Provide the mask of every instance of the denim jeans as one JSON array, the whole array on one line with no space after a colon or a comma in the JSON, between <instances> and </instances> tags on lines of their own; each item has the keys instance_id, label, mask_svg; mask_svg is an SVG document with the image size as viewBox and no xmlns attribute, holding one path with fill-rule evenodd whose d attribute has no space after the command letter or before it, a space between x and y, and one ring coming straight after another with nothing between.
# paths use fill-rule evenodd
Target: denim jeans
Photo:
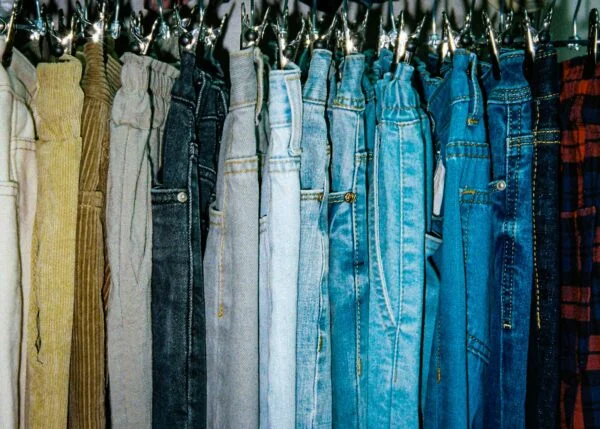
<instances>
[{"instance_id":1,"label":"denim jeans","mask_svg":"<svg viewBox=\"0 0 600 429\"><path fill-rule=\"evenodd\" d=\"M424 420L424 427L484 427L485 374L490 355L488 344L489 338L489 301L488 281L491 256L491 217L490 194L495 188L489 185L490 171L490 152L486 137L482 95L477 79L476 56L458 49L454 54L452 68L432 92L429 101L429 108L445 172L445 184L443 188L443 206L442 243L429 241L428 249L439 245L438 251L432 256L440 272L438 311L433 341Z\"/></svg>"},{"instance_id":2,"label":"denim jeans","mask_svg":"<svg viewBox=\"0 0 600 429\"><path fill-rule=\"evenodd\" d=\"M210 206L210 225L204 261L205 289L206 298L208 395L207 428L235 427L252 429L259 426L258 282L259 208L259 164L255 121L257 106L262 104L257 91L259 83L255 69L255 51L251 48L232 54L230 66L231 74L231 97L229 114L226 118L220 150L215 202Z\"/></svg>"},{"instance_id":3,"label":"denim jeans","mask_svg":"<svg viewBox=\"0 0 600 429\"><path fill-rule=\"evenodd\" d=\"M367 366L369 291L368 278L367 212L366 177L367 157L364 126L365 100L361 87L365 61L363 55L355 54L345 57L342 66L342 77L331 105L330 120L330 134L332 143L331 192L329 196L329 236L330 242L329 277L332 335L332 372L333 428L363 428L367 426Z\"/></svg>"},{"instance_id":4,"label":"denim jeans","mask_svg":"<svg viewBox=\"0 0 600 429\"><path fill-rule=\"evenodd\" d=\"M537 51L533 78L531 82L532 94L534 98L533 111L534 152L533 157L533 205L534 213L533 220L534 280L533 301L530 328L526 409L527 427L556 428L558 424L559 391L560 387L559 354L560 280L559 169L560 145L560 130L558 121L559 85L559 71L556 48L549 46Z\"/></svg>"},{"instance_id":5,"label":"denim jeans","mask_svg":"<svg viewBox=\"0 0 600 429\"><path fill-rule=\"evenodd\" d=\"M377 113L378 121L374 155L373 188L374 217L369 219L370 236L369 261L370 272L369 323L369 362L368 397L376 399L368 403L368 424L378 428L393 427L399 420L407 427L419 427L419 389L425 254L425 134L430 133L429 126L423 127L418 95L412 86L413 67L401 62L393 73L387 73L377 84Z\"/></svg>"},{"instance_id":6,"label":"denim jeans","mask_svg":"<svg viewBox=\"0 0 600 429\"><path fill-rule=\"evenodd\" d=\"M330 318L328 282L328 256L329 252L328 225L329 162L330 152L325 115L329 75L332 55L328 50L314 49L308 76L303 92L303 122L302 126L300 183L301 187L300 213L301 217L300 251L298 285L297 327L296 342L296 428L306 429L331 427L331 351Z\"/></svg>"},{"instance_id":7,"label":"denim jeans","mask_svg":"<svg viewBox=\"0 0 600 429\"><path fill-rule=\"evenodd\" d=\"M490 72L483 78L487 96L487 114L492 156L492 174L497 189L492 198L493 209L494 263L491 274L492 286L490 341L492 356L487 384L488 390L486 421L491 427L516 429L525 427L525 405L527 374L527 358L529 338L531 296L533 285L533 254L532 199L533 151L531 91L523 73L524 52L520 51L501 53L500 60L500 79L496 80Z\"/></svg>"},{"instance_id":8,"label":"denim jeans","mask_svg":"<svg viewBox=\"0 0 600 429\"><path fill-rule=\"evenodd\" d=\"M153 356L153 427L160 428L176 426L181 428L204 426L206 419L206 381L205 316L201 250L201 216L207 213L207 201L214 195L216 150L226 109L226 96L220 88L219 80L195 67L195 56L184 52L181 59L181 73L172 90L171 104L166 123L162 154L162 166L157 176L158 180L152 190L153 216L153 265L152 288ZM206 210L203 214L200 206L204 201ZM212 128L201 128L207 121Z\"/></svg>"},{"instance_id":9,"label":"denim jeans","mask_svg":"<svg viewBox=\"0 0 600 429\"><path fill-rule=\"evenodd\" d=\"M265 325L266 347L261 350L261 370L267 377L266 383L260 388L266 388L265 403L261 403L261 409L266 408L263 424L265 428L294 428L296 419L295 405L296 361L296 323L298 276L300 249L300 142L302 134L302 99L299 68L293 62L283 70L272 70L269 75L269 118L271 133L266 164L267 171L268 205L266 224L266 238L268 242L268 253L266 282L260 286L266 288L266 306L259 314L267 318Z\"/></svg>"}]
</instances>

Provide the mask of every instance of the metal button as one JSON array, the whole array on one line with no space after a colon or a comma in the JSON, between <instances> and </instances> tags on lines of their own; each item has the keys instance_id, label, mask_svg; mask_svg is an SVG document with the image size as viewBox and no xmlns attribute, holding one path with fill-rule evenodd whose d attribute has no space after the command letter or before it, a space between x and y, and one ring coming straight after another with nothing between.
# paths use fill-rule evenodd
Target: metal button
<instances>
[{"instance_id":1,"label":"metal button","mask_svg":"<svg viewBox=\"0 0 600 429\"><path fill-rule=\"evenodd\" d=\"M177 195L177 200L182 203L184 203L188 201L188 196L186 192L179 192Z\"/></svg>"},{"instance_id":2,"label":"metal button","mask_svg":"<svg viewBox=\"0 0 600 429\"><path fill-rule=\"evenodd\" d=\"M348 203L352 203L355 202L356 198L356 194L352 192L349 192L344 195L344 201Z\"/></svg>"},{"instance_id":3,"label":"metal button","mask_svg":"<svg viewBox=\"0 0 600 429\"><path fill-rule=\"evenodd\" d=\"M503 180L501 180L496 183L497 190L502 191L506 189L506 182Z\"/></svg>"}]
</instances>

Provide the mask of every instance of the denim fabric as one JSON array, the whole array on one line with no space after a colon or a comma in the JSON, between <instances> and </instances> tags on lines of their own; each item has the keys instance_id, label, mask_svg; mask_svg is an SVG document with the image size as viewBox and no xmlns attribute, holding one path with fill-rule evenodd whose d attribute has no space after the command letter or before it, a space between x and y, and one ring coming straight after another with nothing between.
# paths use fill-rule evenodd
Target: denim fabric
<instances>
[{"instance_id":1,"label":"denim fabric","mask_svg":"<svg viewBox=\"0 0 600 429\"><path fill-rule=\"evenodd\" d=\"M269 73L269 118L271 133L266 164L268 171L268 188L267 237L269 249L267 279L267 322L266 331L268 356L261 355L261 370L266 371L267 381L263 387L267 389L265 402L260 408L266 407L265 428L295 428L296 334L297 296L300 243L300 144L302 133L302 100L299 68L293 63L284 70L274 70Z\"/></svg>"},{"instance_id":2,"label":"denim fabric","mask_svg":"<svg viewBox=\"0 0 600 429\"><path fill-rule=\"evenodd\" d=\"M197 308L197 302L202 299L202 284L195 268L199 266L200 261L198 181L198 147L195 140L194 113L196 94L194 83L195 59L191 54L183 54L181 65L181 72L172 89L172 100L166 121L162 155L162 166L157 175L159 183L152 188L153 232L152 295L153 374L153 428L165 428L174 426L186 428L203 421L201 407L194 407L195 397L205 398L205 381L206 377L204 359L204 332L199 333L199 338L194 338L192 327L198 317L203 318L203 308ZM201 386L197 391L191 390L194 376L202 378ZM196 362L192 362L192 348L200 345ZM198 365L199 372L195 375L191 365Z\"/></svg>"},{"instance_id":3,"label":"denim fabric","mask_svg":"<svg viewBox=\"0 0 600 429\"><path fill-rule=\"evenodd\" d=\"M196 73L195 82L197 93L197 100L195 108L196 137L199 151L198 162L201 239L203 256L205 251L209 225L209 208L216 198L215 192L216 178L222 133L229 103L229 92L220 67L214 70L201 67Z\"/></svg>"},{"instance_id":4,"label":"denim fabric","mask_svg":"<svg viewBox=\"0 0 600 429\"><path fill-rule=\"evenodd\" d=\"M425 142L425 165L426 223L425 252L426 256L425 279L425 291L423 317L423 338L421 362L421 405L422 421L425 416L436 421L436 410L433 406L436 401L428 399L428 383L436 378L430 378L430 369L435 373L437 369L436 361L432 359L434 336L437 324L437 315L439 300L439 287L440 279L438 250L441 244L442 217L433 215L434 177L434 168L443 166L440 154L440 146L446 146L448 142L448 127L437 128L432 126L431 132ZM418 78L415 82L420 91L422 100L425 105L425 110L429 111L429 100L443 80L430 76L426 64L417 59ZM445 112L437 112L438 118L442 118L449 114L450 104ZM425 115L427 122L429 122L429 116ZM438 260L433 259L437 253Z\"/></svg>"},{"instance_id":5,"label":"denim fabric","mask_svg":"<svg viewBox=\"0 0 600 429\"><path fill-rule=\"evenodd\" d=\"M332 143L331 192L329 196L329 230L330 246L329 279L332 333L332 370L333 426L343 428L363 428L367 426L367 366L369 291L368 278L367 212L366 177L367 157L364 126L365 100L361 87L365 61L363 55L356 54L345 57L341 66L342 77L331 105L330 118L330 134Z\"/></svg>"},{"instance_id":6,"label":"denim fabric","mask_svg":"<svg viewBox=\"0 0 600 429\"><path fill-rule=\"evenodd\" d=\"M301 187L300 213L301 217L296 346L296 428L331 428L331 352L330 317L328 285L327 281L329 245L328 234L328 223L329 163L330 152L325 115L329 75L332 55L330 51L314 49L307 81L303 91L303 121L302 126L300 183Z\"/></svg>"},{"instance_id":7,"label":"denim fabric","mask_svg":"<svg viewBox=\"0 0 600 429\"><path fill-rule=\"evenodd\" d=\"M373 190L374 219L369 219L370 234L369 263L370 296L369 301L369 361L368 398L375 398L368 403L368 425L380 428L392 427L401 420L404 426L417 428L419 424L419 391L425 254L425 135L430 133L429 125L423 128L418 96L411 83L414 70L411 65L400 63L394 73L387 73L377 84L377 113L378 121L374 155Z\"/></svg>"},{"instance_id":8,"label":"denim fabric","mask_svg":"<svg viewBox=\"0 0 600 429\"><path fill-rule=\"evenodd\" d=\"M533 256L532 199L533 151L531 91L523 73L524 54L521 50L500 54L500 79L496 80L490 72L483 78L487 96L487 115L492 155L492 173L497 190L493 196L493 206L494 264L492 274L492 288L490 338L492 356L487 384L488 394L486 420L493 428L525 428L525 405L531 296L533 284Z\"/></svg>"},{"instance_id":9,"label":"denim fabric","mask_svg":"<svg viewBox=\"0 0 600 429\"><path fill-rule=\"evenodd\" d=\"M253 429L259 427L259 363L258 344L259 340L258 319L259 182L255 112L260 103L254 49L247 49L232 54L230 66L231 74L231 93L230 110L225 123L220 151L215 202L210 206L210 227L204 260L205 292L206 297L208 397L207 428L241 428Z\"/></svg>"},{"instance_id":10,"label":"denim fabric","mask_svg":"<svg viewBox=\"0 0 600 429\"><path fill-rule=\"evenodd\" d=\"M439 298L437 320L434 334L427 392L427 400L424 427L484 427L485 372L490 356L489 345L489 303L488 282L491 253L491 215L489 178L490 174L489 147L486 141L482 95L476 76L476 56L459 49L454 55L452 68L430 96L429 109L434 125L436 139L440 146L441 159L445 168L445 185L443 191L443 242L433 257L440 271Z\"/></svg>"},{"instance_id":11,"label":"denim fabric","mask_svg":"<svg viewBox=\"0 0 600 429\"><path fill-rule=\"evenodd\" d=\"M554 428L558 426L559 383L560 379L559 366L560 268L559 178L560 130L558 121L559 85L559 72L556 49L551 46L537 51L531 88L534 99L533 109L534 141L533 189L534 277L533 301L530 328L527 390L526 407L527 427Z\"/></svg>"}]
</instances>

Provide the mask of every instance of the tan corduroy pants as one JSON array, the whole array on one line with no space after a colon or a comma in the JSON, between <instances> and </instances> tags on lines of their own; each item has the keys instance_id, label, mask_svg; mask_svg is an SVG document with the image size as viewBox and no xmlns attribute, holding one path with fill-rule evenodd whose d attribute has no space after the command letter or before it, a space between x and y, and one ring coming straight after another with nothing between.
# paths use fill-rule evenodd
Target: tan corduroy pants
<instances>
[{"instance_id":1,"label":"tan corduroy pants","mask_svg":"<svg viewBox=\"0 0 600 429\"><path fill-rule=\"evenodd\" d=\"M82 67L78 59L65 55L60 63L42 63L37 66L38 88L33 103L39 140L37 149L38 161L38 198L32 248L32 285L28 326L28 363L27 384L28 390L27 419L29 428L64 429L67 425L69 377L73 323L77 213L79 187L79 173L81 157L81 116L83 104L83 93L80 87Z\"/></svg>"},{"instance_id":2,"label":"tan corduroy pants","mask_svg":"<svg viewBox=\"0 0 600 429\"><path fill-rule=\"evenodd\" d=\"M105 400L106 392L105 347L105 318L102 292L105 281L104 222L104 200L107 176L111 104L114 94L108 83L104 62L103 44L89 42L84 46L85 68L81 86L84 93L83 112L81 122L82 149L79 182L79 201L77 226L75 284L69 396L69 427L75 429L106 428Z\"/></svg>"}]
</instances>

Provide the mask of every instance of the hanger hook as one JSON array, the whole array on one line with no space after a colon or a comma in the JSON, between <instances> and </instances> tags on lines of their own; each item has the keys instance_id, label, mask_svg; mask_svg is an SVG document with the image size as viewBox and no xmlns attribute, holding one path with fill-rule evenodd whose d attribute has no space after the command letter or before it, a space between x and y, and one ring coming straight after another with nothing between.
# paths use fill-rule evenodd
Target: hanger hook
<instances>
[{"instance_id":1,"label":"hanger hook","mask_svg":"<svg viewBox=\"0 0 600 429\"><path fill-rule=\"evenodd\" d=\"M569 38L570 43L567 45L569 49L577 51L581 49L579 42L581 39L578 34L577 19L579 12L581 6L582 0L578 0L576 6L572 20L572 29L573 33Z\"/></svg>"}]
</instances>

